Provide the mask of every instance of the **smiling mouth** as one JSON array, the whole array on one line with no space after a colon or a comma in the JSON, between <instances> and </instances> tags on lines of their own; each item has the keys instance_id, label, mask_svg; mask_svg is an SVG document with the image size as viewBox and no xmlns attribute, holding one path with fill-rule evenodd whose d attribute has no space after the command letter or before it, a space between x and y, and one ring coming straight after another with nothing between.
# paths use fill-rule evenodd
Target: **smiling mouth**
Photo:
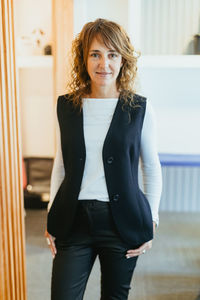
<instances>
[{"instance_id":1,"label":"smiling mouth","mask_svg":"<svg viewBox=\"0 0 200 300\"><path fill-rule=\"evenodd\" d=\"M96 74L103 76L104 76L112 74L113 73L103 72L96 72Z\"/></svg>"}]
</instances>

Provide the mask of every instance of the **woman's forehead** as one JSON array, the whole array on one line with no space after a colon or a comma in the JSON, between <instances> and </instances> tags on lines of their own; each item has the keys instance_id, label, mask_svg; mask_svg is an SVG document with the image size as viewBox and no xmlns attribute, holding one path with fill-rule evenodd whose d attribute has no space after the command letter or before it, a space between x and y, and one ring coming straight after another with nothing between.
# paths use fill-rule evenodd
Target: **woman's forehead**
<instances>
[{"instance_id":1,"label":"woman's forehead","mask_svg":"<svg viewBox=\"0 0 200 300\"><path fill-rule=\"evenodd\" d=\"M95 36L94 36L92 40L91 39L90 48L89 46L90 50L92 46L93 48L94 44L100 44L100 45L109 49L113 50L117 51L116 50L112 45L110 41L106 39L102 36L99 34Z\"/></svg>"}]
</instances>

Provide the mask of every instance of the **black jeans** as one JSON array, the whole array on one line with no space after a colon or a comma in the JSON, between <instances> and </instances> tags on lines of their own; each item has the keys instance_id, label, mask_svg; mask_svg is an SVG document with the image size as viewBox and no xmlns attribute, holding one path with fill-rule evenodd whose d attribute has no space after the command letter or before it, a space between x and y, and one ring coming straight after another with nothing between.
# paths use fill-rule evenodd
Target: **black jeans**
<instances>
[{"instance_id":1,"label":"black jeans","mask_svg":"<svg viewBox=\"0 0 200 300\"><path fill-rule=\"evenodd\" d=\"M101 300L123 300L128 299L128 295L130 288L130 283L137 260L138 256L127 259L125 255L128 249L133 249L133 247L125 243L120 237L117 231L111 215L110 206L109 202L104 202L96 200L79 200L78 207L71 232L68 239L64 241L55 239L57 253L53 261L51 289L51 300L82 300L88 279L96 257L98 254L101 268ZM135 245L136 248L141 245Z\"/></svg>"}]
</instances>

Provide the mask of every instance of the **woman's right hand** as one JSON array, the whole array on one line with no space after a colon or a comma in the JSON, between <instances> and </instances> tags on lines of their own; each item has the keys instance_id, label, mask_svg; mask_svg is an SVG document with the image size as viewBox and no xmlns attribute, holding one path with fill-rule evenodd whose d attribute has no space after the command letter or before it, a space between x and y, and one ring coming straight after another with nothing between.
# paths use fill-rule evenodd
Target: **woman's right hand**
<instances>
[{"instance_id":1,"label":"woman's right hand","mask_svg":"<svg viewBox=\"0 0 200 300\"><path fill-rule=\"evenodd\" d=\"M51 234L50 235L46 229L45 232L44 236L46 237L47 243L49 246L52 253L53 258L54 258L57 252L56 247L54 241L55 239Z\"/></svg>"}]
</instances>

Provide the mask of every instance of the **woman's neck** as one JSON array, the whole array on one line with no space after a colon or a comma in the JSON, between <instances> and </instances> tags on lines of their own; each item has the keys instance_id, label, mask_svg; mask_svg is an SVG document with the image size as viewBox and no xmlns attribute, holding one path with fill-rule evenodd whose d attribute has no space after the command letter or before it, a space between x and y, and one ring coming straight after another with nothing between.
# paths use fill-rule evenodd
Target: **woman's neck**
<instances>
[{"instance_id":1,"label":"woman's neck","mask_svg":"<svg viewBox=\"0 0 200 300\"><path fill-rule=\"evenodd\" d=\"M90 98L118 98L119 96L119 92L118 92L116 88L116 90L108 89L102 88L104 89L96 89L92 88L92 92L88 95L85 97Z\"/></svg>"}]
</instances>

